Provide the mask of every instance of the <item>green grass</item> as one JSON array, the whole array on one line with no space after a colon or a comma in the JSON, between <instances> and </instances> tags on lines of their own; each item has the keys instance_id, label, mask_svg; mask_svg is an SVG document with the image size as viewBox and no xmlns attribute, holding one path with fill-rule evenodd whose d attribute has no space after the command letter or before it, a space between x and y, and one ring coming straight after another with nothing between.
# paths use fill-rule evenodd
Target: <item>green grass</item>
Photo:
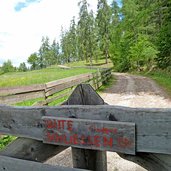
<instances>
[{"instance_id":1,"label":"green grass","mask_svg":"<svg viewBox=\"0 0 171 171\"><path fill-rule=\"evenodd\" d=\"M65 69L61 69L57 67L53 67L40 70L31 71L25 72L18 72L8 73L1 75L0 76L0 87L4 87L21 86L26 85L39 84L64 78L77 75L87 73L94 72L97 70L92 70L84 68Z\"/></svg>"},{"instance_id":2,"label":"green grass","mask_svg":"<svg viewBox=\"0 0 171 171\"><path fill-rule=\"evenodd\" d=\"M107 81L107 82L100 87L97 91L99 94L106 90L106 89L111 87L112 85L116 83L116 78L112 77Z\"/></svg>"},{"instance_id":3,"label":"green grass","mask_svg":"<svg viewBox=\"0 0 171 171\"><path fill-rule=\"evenodd\" d=\"M170 72L162 71L154 71L152 72L144 75L147 76L148 76L154 80L162 87L167 91L170 97L171 97L171 74Z\"/></svg>"},{"instance_id":4,"label":"green grass","mask_svg":"<svg viewBox=\"0 0 171 171\"><path fill-rule=\"evenodd\" d=\"M16 137L7 135L8 136L2 136L4 137L0 139L0 150L4 148L6 146L11 142L16 139Z\"/></svg>"},{"instance_id":5,"label":"green grass","mask_svg":"<svg viewBox=\"0 0 171 171\"><path fill-rule=\"evenodd\" d=\"M108 59L108 62L110 63L106 64L105 63L105 59L100 59L96 62L97 61L93 60L93 66L95 66L101 68L108 68L113 67L113 65L110 59ZM85 67L90 66L90 65L89 61L87 64L86 61L77 61L79 62L74 62L67 64L66 65L66 66L73 67Z\"/></svg>"}]
</instances>

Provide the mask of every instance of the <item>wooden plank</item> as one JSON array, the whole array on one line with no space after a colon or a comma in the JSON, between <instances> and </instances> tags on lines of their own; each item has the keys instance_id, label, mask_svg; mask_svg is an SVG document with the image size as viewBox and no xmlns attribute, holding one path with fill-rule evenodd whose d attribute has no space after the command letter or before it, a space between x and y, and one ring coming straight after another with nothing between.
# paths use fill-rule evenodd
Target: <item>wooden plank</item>
<instances>
[{"instance_id":1,"label":"wooden plank","mask_svg":"<svg viewBox=\"0 0 171 171\"><path fill-rule=\"evenodd\" d=\"M0 88L0 96L12 95L17 94L32 92L40 91L45 89L45 85L43 84L36 84L38 85L24 86L12 87Z\"/></svg>"},{"instance_id":2,"label":"wooden plank","mask_svg":"<svg viewBox=\"0 0 171 171\"><path fill-rule=\"evenodd\" d=\"M71 93L71 91L67 92L66 92L60 95L50 98L45 101L48 103L50 103L54 101L62 98L70 95Z\"/></svg>"},{"instance_id":3,"label":"wooden plank","mask_svg":"<svg viewBox=\"0 0 171 171\"><path fill-rule=\"evenodd\" d=\"M47 99L46 100L37 102L31 106L43 106L48 104L54 101L59 99L70 95L71 93L72 92L67 92L65 93L60 95Z\"/></svg>"},{"instance_id":4,"label":"wooden plank","mask_svg":"<svg viewBox=\"0 0 171 171\"><path fill-rule=\"evenodd\" d=\"M86 77L91 77L92 74L83 74L74 76L68 78L60 79L59 80L46 83L46 88L50 88L58 85L61 84L74 80L79 78Z\"/></svg>"},{"instance_id":5,"label":"wooden plank","mask_svg":"<svg viewBox=\"0 0 171 171\"><path fill-rule=\"evenodd\" d=\"M77 77L74 79L66 80L66 82L61 83L54 85L56 86L46 90L46 97L47 97L54 94L55 93L66 89L77 85L81 83L85 82L91 78L91 76L92 75L89 74L85 75L81 77Z\"/></svg>"},{"instance_id":6,"label":"wooden plank","mask_svg":"<svg viewBox=\"0 0 171 171\"><path fill-rule=\"evenodd\" d=\"M6 96L0 96L0 104L15 104L19 102L21 102L27 100L38 98L44 97L45 95L44 91L40 91L36 92L33 92L21 94Z\"/></svg>"},{"instance_id":7,"label":"wooden plank","mask_svg":"<svg viewBox=\"0 0 171 171\"><path fill-rule=\"evenodd\" d=\"M101 151L84 149L77 148L71 147L72 151L73 167L77 168L81 168L88 169L96 171L107 171L107 156L105 151ZM93 89L90 85L86 84L82 84L78 86L77 86L70 97L69 98L66 104L71 105L77 104L84 105L104 105L104 101ZM91 93L91 97L90 95Z\"/></svg>"},{"instance_id":8,"label":"wooden plank","mask_svg":"<svg viewBox=\"0 0 171 171\"><path fill-rule=\"evenodd\" d=\"M95 105L99 104L97 105L102 105L104 104L104 100L98 95L90 85L86 84L82 84L76 87L76 88L69 98L68 97L67 104L70 105ZM91 97L90 95L91 93Z\"/></svg>"},{"instance_id":9,"label":"wooden plank","mask_svg":"<svg viewBox=\"0 0 171 171\"><path fill-rule=\"evenodd\" d=\"M97 150L104 151L111 151L118 152L126 154L134 154L135 156L135 124L133 123L122 122L110 121L103 121L78 119L74 119L70 118L71 119L52 117L42 117L45 126L43 138L43 142L48 144L52 144L68 146L81 148Z\"/></svg>"},{"instance_id":10,"label":"wooden plank","mask_svg":"<svg viewBox=\"0 0 171 171\"><path fill-rule=\"evenodd\" d=\"M41 120L42 116L48 116L63 117L67 118L72 117L83 119L101 120L108 121L114 119L121 122L132 122L136 124L137 140L137 152L145 152L160 153L171 154L171 109L153 109L135 108L131 108L111 106L105 106L107 105L99 106L85 106L69 106L47 107L16 107L0 106L0 132L5 134L9 134L26 137L30 137L35 139L42 140L43 130L42 122Z\"/></svg>"},{"instance_id":11,"label":"wooden plank","mask_svg":"<svg viewBox=\"0 0 171 171\"><path fill-rule=\"evenodd\" d=\"M48 160L50 158L58 154L67 148L68 147L63 146L51 145L47 144L43 144L42 141L32 140L34 139L22 138L18 138L15 140L3 149L0 151L0 155L1 155L18 158L21 159L35 161L40 162L44 162Z\"/></svg>"},{"instance_id":12,"label":"wooden plank","mask_svg":"<svg viewBox=\"0 0 171 171\"><path fill-rule=\"evenodd\" d=\"M0 171L24 171L22 170L27 171L86 171L86 170L70 168L57 166L53 166L49 165L36 162L24 160L13 158L2 156L0 156Z\"/></svg>"}]
</instances>

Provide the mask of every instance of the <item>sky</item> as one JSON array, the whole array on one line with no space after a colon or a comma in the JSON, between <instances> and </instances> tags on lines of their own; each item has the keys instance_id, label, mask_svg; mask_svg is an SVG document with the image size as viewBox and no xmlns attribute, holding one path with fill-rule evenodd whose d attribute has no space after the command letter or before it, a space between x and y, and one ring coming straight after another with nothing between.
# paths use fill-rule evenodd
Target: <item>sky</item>
<instances>
[{"instance_id":1,"label":"sky","mask_svg":"<svg viewBox=\"0 0 171 171\"><path fill-rule=\"evenodd\" d=\"M62 25L64 29L69 29L70 22L74 15L77 19L78 17L79 9L77 4L81 0L0 0L0 61L0 67L4 61L11 60L14 66L18 66L22 62L27 62L27 58L33 53L38 51L40 47L41 43L42 36L48 36L52 42L54 39L59 40ZM90 5L90 9L96 10L97 0L87 0Z\"/></svg>"}]
</instances>

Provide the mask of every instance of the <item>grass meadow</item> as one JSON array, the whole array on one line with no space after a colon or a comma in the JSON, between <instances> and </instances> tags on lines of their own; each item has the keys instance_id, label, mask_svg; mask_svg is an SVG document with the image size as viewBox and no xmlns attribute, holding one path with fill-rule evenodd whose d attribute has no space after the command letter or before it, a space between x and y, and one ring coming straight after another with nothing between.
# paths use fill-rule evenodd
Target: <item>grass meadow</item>
<instances>
[{"instance_id":1,"label":"grass meadow","mask_svg":"<svg viewBox=\"0 0 171 171\"><path fill-rule=\"evenodd\" d=\"M37 70L25 72L13 72L0 75L0 87L5 87L22 86L26 85L39 84L44 83L60 79L73 76L82 74L87 73L94 72L97 70L92 70L84 68L78 68L66 69L62 69L56 66L54 66L52 67L46 68L41 70Z\"/></svg>"}]
</instances>

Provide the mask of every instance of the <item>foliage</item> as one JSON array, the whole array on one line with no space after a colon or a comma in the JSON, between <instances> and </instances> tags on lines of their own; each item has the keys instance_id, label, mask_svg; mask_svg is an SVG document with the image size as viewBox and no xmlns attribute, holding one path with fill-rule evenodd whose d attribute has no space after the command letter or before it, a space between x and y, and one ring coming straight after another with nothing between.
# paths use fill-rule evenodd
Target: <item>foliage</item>
<instances>
[{"instance_id":1,"label":"foliage","mask_svg":"<svg viewBox=\"0 0 171 171\"><path fill-rule=\"evenodd\" d=\"M21 63L20 64L20 65L18 69L20 72L26 72L27 70L27 68L25 62Z\"/></svg>"},{"instance_id":2,"label":"foliage","mask_svg":"<svg viewBox=\"0 0 171 171\"><path fill-rule=\"evenodd\" d=\"M17 138L13 136L2 136L4 137L0 139L0 149L4 148L6 146L11 142Z\"/></svg>"},{"instance_id":3,"label":"foliage","mask_svg":"<svg viewBox=\"0 0 171 171\"><path fill-rule=\"evenodd\" d=\"M167 91L171 98L171 83L170 85L171 81L171 70L170 72L162 70L158 70L151 72L146 75L150 77L153 79Z\"/></svg>"},{"instance_id":4,"label":"foliage","mask_svg":"<svg viewBox=\"0 0 171 171\"><path fill-rule=\"evenodd\" d=\"M96 19L98 26L99 35L99 39L100 47L105 57L106 61L107 64L108 61L107 60L109 57L109 49L110 39L109 34L110 36L110 29L109 31L110 26L111 14L111 7L108 5L107 0L98 0L97 11L97 15Z\"/></svg>"},{"instance_id":5,"label":"foliage","mask_svg":"<svg viewBox=\"0 0 171 171\"><path fill-rule=\"evenodd\" d=\"M9 72L13 72L15 69L13 65L12 64L11 60L7 60L7 61L3 63L1 70L5 73Z\"/></svg>"},{"instance_id":6,"label":"foliage","mask_svg":"<svg viewBox=\"0 0 171 171\"><path fill-rule=\"evenodd\" d=\"M34 70L39 68L38 65L38 57L37 53L34 53L30 55L27 61L30 65L31 63L31 70Z\"/></svg>"},{"instance_id":7,"label":"foliage","mask_svg":"<svg viewBox=\"0 0 171 171\"><path fill-rule=\"evenodd\" d=\"M147 66L148 71L154 64L154 60L156 57L158 52L152 43L149 41L147 36L143 35L139 35L137 41L134 45L130 47L130 59L132 67L132 69L136 69L138 71L144 70L141 68Z\"/></svg>"},{"instance_id":8,"label":"foliage","mask_svg":"<svg viewBox=\"0 0 171 171\"><path fill-rule=\"evenodd\" d=\"M107 64L109 58L112 60L115 70L125 72L131 70L150 70L155 67L166 69L171 65L171 20L170 22L171 14L171 0L149 0L142 1L136 0L122 0L119 4L117 0L112 0L110 5L107 0L98 0L96 15L90 9L87 0L81 0L78 4L79 12L78 23L74 16L70 23L70 26L67 30L61 29L61 35L60 42L54 41L50 43L49 37L42 37L41 45L38 52L34 53L29 56L28 61L31 65L32 70L48 67L55 64L62 64L80 61L85 61L91 65L93 65L93 61L98 62L99 59L103 58Z\"/></svg>"}]
</instances>

